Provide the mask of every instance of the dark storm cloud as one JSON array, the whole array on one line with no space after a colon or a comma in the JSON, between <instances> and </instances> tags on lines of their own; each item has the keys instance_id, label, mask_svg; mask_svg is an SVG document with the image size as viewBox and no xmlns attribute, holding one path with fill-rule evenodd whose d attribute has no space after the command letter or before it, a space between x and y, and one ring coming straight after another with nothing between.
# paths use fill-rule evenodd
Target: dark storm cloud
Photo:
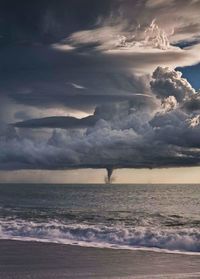
<instances>
[{"instance_id":1,"label":"dark storm cloud","mask_svg":"<svg viewBox=\"0 0 200 279\"><path fill-rule=\"evenodd\" d=\"M200 132L200 115L193 111L188 111L182 110L183 99L177 99L177 107L169 106L167 108L157 105L156 111L148 110L146 106L140 109L136 109L129 100L124 102L104 105L97 108L93 116L80 120L69 118L62 119L54 118L27 121L20 124L16 124L16 126L25 128L31 127L38 128L42 126L49 127L54 127L62 124L66 126L67 130L54 129L52 133L47 141L41 139L36 141L30 138L23 137L11 126L2 126L3 132L1 135L0 147L1 151L0 164L0 169L63 169L84 168L88 167L97 168L105 168L109 169L130 167L137 168L144 168L185 166L200 165L200 146L199 142ZM177 85L184 84L184 90L187 101L195 97L197 93L191 92L191 89L183 78L172 70L165 68L158 68L153 75L153 80L160 79L162 75L163 83L170 78L175 76L174 89L170 91L173 97L177 97L175 89ZM75 129L78 124L80 128L91 125L85 129ZM160 75L155 74L159 71Z\"/></svg>"},{"instance_id":2,"label":"dark storm cloud","mask_svg":"<svg viewBox=\"0 0 200 279\"><path fill-rule=\"evenodd\" d=\"M0 54L1 61L0 68L0 93L5 96L18 103L38 107L51 107L62 106L86 110L93 108L102 103L121 101L133 98L138 94L149 94L150 89L149 82L149 75L139 76L134 74L134 69L139 70L156 67L157 64L164 63L176 60L182 61L185 54L179 53L174 55L170 52L166 53L163 57L162 53L153 53L150 55L147 53L134 53L98 54L83 55L73 52L67 53L44 47L34 47L30 48L24 47L19 48L12 48L4 49ZM77 86L72 85L77 84Z\"/></svg>"},{"instance_id":3,"label":"dark storm cloud","mask_svg":"<svg viewBox=\"0 0 200 279\"><path fill-rule=\"evenodd\" d=\"M160 0L110 1L79 0L69 1L34 1L36 2L19 1L0 2L0 40L2 45L0 55L0 92L1 96L0 111L2 115L0 129L0 169L8 170L19 169L44 169L97 168L107 168L110 174L112 169L126 167L145 168L200 165L200 146L199 141L200 131L199 98L197 93L187 81L174 68L178 66L192 65L200 61L199 44L188 44L198 38L200 1L170 0L168 2ZM95 111L92 115L84 118L47 116L37 119L38 108L43 113L49 109L59 109L63 107L86 111ZM25 129L51 128L47 138L26 136ZM36 113L27 121L30 108ZM186 48L180 49L180 42L188 43ZM13 118L9 116L8 110L14 114ZM17 122L16 117L21 117L22 122Z\"/></svg>"},{"instance_id":4,"label":"dark storm cloud","mask_svg":"<svg viewBox=\"0 0 200 279\"><path fill-rule=\"evenodd\" d=\"M153 80L150 82L152 90L156 95L158 97L162 99L166 98L170 96L174 96L178 102L183 102L184 99L187 99L194 95L195 91L191 86L189 82L186 79L182 78L182 73L177 71L173 71L168 68L166 68L158 67L154 72L152 78L153 76Z\"/></svg>"},{"instance_id":5,"label":"dark storm cloud","mask_svg":"<svg viewBox=\"0 0 200 279\"><path fill-rule=\"evenodd\" d=\"M15 127L22 128L59 128L63 129L74 128L86 128L92 126L94 126L97 120L95 117L90 116L80 119L78 119L74 117L50 117L38 119L34 119L28 120L22 122L18 122L12 125Z\"/></svg>"},{"instance_id":6,"label":"dark storm cloud","mask_svg":"<svg viewBox=\"0 0 200 279\"><path fill-rule=\"evenodd\" d=\"M57 41L75 31L92 27L99 16L107 14L110 10L110 1L75 0L71 1L61 0L57 1L51 0L41 0L29 1L23 0L19 1L9 0L2 0L0 3L0 20L1 24L0 31L1 38L0 41L2 45L13 44L19 44L23 43L26 44L40 42L45 44Z\"/></svg>"},{"instance_id":7,"label":"dark storm cloud","mask_svg":"<svg viewBox=\"0 0 200 279\"><path fill-rule=\"evenodd\" d=\"M162 142L166 144L170 144L174 146L185 147L198 148L200 147L199 140L200 135L199 122L199 118L197 118L194 127L192 125L192 121L194 121L195 117L191 119L188 115L180 110L176 110L168 112L165 114L159 114L154 117L151 121L151 124L155 129L156 138Z\"/></svg>"},{"instance_id":8,"label":"dark storm cloud","mask_svg":"<svg viewBox=\"0 0 200 279\"><path fill-rule=\"evenodd\" d=\"M74 117L62 116L47 117L43 118L34 119L30 119L12 124L10 124L14 127L21 128L50 128L71 129L75 129L91 127L95 125L98 120L111 120L113 115L113 114L120 113L120 109L125 103L128 110L131 109L135 111L144 110L148 110L156 108L156 101L153 97L146 95L138 95L133 96L129 95L125 96L100 96L96 96L96 102L100 103L102 102L101 106L97 106L95 110L93 115L79 119ZM89 100L91 96L81 96L83 97L82 102L87 101L87 103L90 103ZM24 119L24 113L19 115ZM83 100L86 97L86 100ZM103 98L104 102L101 99ZM80 100L81 103L81 97Z\"/></svg>"},{"instance_id":9,"label":"dark storm cloud","mask_svg":"<svg viewBox=\"0 0 200 279\"><path fill-rule=\"evenodd\" d=\"M183 104L183 109L185 109L185 110L190 112L193 111L199 111L200 109L200 94L198 93L199 94L195 94L195 96L194 96L188 100L186 100Z\"/></svg>"},{"instance_id":10,"label":"dark storm cloud","mask_svg":"<svg viewBox=\"0 0 200 279\"><path fill-rule=\"evenodd\" d=\"M1 77L0 84L0 89L1 95L8 97L18 103L38 107L49 107L62 106L85 109L94 108L99 104L116 101L121 101L133 98L136 93L148 94L149 89L149 85L147 86L148 77L138 77L128 71L129 66L119 57L110 57L106 55L80 55L75 52L65 53L49 48L43 47L21 47L19 48L12 48L4 49L0 54L1 61L0 68L0 73ZM135 56L134 63L140 63L139 58ZM131 61L128 56L125 61Z\"/></svg>"},{"instance_id":11,"label":"dark storm cloud","mask_svg":"<svg viewBox=\"0 0 200 279\"><path fill-rule=\"evenodd\" d=\"M189 12L196 10L199 2L189 4L185 3L182 8L180 1L171 1L169 7L162 1L155 5L152 1L94 1L90 0L80 1L44 1L24 2L17 3L13 1L1 1L1 41L5 44L0 53L0 93L18 103L43 108L61 106L80 109L86 111L94 109L98 104L127 99L127 95L138 93L146 94L149 90L146 80L136 77L136 74L145 72L150 73L159 65L171 64L182 65L193 63L198 59L192 57L190 50L184 52L168 49L163 53L154 50L167 47L169 43L165 35L152 20L157 17L159 24L163 27L166 20L165 15L171 13L174 19L176 9L180 8L181 14L184 18L186 5ZM144 35L149 29L147 46L143 45L143 51L138 50L126 51L126 47L134 43L130 40L134 37L137 43L146 42ZM124 46L117 53L112 51L116 44ZM65 51L59 48L66 47L67 42L72 45L70 51ZM69 85L75 83L82 86L84 90ZM163 17L158 14L166 7ZM148 46L152 46L154 51L149 53ZM105 53L102 49L110 50ZM123 36L127 37L123 43ZM139 23L142 27L137 29Z\"/></svg>"}]
</instances>

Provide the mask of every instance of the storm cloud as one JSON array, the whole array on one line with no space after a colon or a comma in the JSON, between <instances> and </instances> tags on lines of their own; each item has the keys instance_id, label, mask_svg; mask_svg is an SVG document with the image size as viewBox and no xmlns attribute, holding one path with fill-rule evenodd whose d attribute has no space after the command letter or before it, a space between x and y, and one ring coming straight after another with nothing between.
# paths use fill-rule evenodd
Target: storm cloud
<instances>
[{"instance_id":1,"label":"storm cloud","mask_svg":"<svg viewBox=\"0 0 200 279\"><path fill-rule=\"evenodd\" d=\"M96 109L93 115L82 119L77 119L68 117L62 118L51 118L30 120L14 124L19 130L16 131L11 125L5 130L1 139L1 154L0 167L3 169L60 169L83 168L87 167L112 169L129 167L138 168L145 168L182 166L199 165L199 150L200 122L197 114L193 111L187 112L181 108L180 104L167 110L163 107L162 102L156 103L154 110L144 107L135 107L129 99L125 101L113 104L102 105ZM53 130L47 141L41 140L36 141L29 138L20 137L20 128L40 128L44 127L52 128ZM157 68L153 75L153 81L155 81L156 71L167 72L162 78L168 80L168 77L175 74L173 70ZM196 93L192 91L190 87L187 87L190 94L187 99L192 98ZM169 95L174 96L177 92L171 90Z\"/></svg>"},{"instance_id":2,"label":"storm cloud","mask_svg":"<svg viewBox=\"0 0 200 279\"><path fill-rule=\"evenodd\" d=\"M187 1L183 0L159 1L143 0L105 1L79 0L58 2L42 0L33 2L21 1L17 4L13 1L1 1L0 58L0 111L1 115L0 134L0 170L41 169L105 168L111 173L114 168L151 168L200 165L200 100L199 93L182 74L176 67L193 65L200 62L200 40L199 36L200 24L199 15L200 1Z\"/></svg>"},{"instance_id":3,"label":"storm cloud","mask_svg":"<svg viewBox=\"0 0 200 279\"><path fill-rule=\"evenodd\" d=\"M95 122L97 121L95 117L90 116L80 119L78 119L74 117L62 117L56 116L58 117L50 117L38 119L32 119L21 122L18 122L12 125L15 127L22 128L59 128L63 129L78 128L86 128L92 126L94 126Z\"/></svg>"}]
</instances>

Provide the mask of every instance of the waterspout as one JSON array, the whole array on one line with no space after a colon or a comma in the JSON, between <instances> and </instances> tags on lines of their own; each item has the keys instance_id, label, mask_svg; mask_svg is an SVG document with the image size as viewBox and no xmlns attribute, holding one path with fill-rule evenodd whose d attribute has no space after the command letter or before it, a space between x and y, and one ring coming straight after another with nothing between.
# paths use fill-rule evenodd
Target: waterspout
<instances>
[{"instance_id":1,"label":"waterspout","mask_svg":"<svg viewBox=\"0 0 200 279\"><path fill-rule=\"evenodd\" d=\"M112 183L112 180L113 168L106 168L107 172L107 177L105 177L105 183L109 184Z\"/></svg>"}]
</instances>

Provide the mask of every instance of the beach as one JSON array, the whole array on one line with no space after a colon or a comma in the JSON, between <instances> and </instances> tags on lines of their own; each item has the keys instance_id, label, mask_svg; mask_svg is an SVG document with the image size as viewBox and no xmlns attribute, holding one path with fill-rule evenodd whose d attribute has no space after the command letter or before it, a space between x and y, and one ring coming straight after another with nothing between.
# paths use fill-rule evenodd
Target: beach
<instances>
[{"instance_id":1,"label":"beach","mask_svg":"<svg viewBox=\"0 0 200 279\"><path fill-rule=\"evenodd\" d=\"M58 244L9 240L0 240L0 278L3 279L61 279L68 278L72 279L79 278L83 279L92 278L135 278L133 279L146 278L150 279L159 278L168 278L172 279L179 278L200 278L200 256L193 255L175 254L155 252L145 251L133 251L118 249L94 248Z\"/></svg>"}]
</instances>

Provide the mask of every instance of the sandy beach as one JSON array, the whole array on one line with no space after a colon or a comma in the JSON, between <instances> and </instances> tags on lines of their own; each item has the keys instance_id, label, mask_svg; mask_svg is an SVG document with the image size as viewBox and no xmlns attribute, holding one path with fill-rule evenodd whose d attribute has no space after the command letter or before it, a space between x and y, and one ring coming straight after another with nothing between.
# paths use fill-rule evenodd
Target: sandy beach
<instances>
[{"instance_id":1,"label":"sandy beach","mask_svg":"<svg viewBox=\"0 0 200 279\"><path fill-rule=\"evenodd\" d=\"M7 240L0 240L0 279L23 279L27 278L32 279L60 279L69 278L73 279L78 278L145 278L151 279L158 278L200 278L200 256L173 254L139 251L119 250L111 249L89 248L76 246L34 242L27 242Z\"/></svg>"}]
</instances>

